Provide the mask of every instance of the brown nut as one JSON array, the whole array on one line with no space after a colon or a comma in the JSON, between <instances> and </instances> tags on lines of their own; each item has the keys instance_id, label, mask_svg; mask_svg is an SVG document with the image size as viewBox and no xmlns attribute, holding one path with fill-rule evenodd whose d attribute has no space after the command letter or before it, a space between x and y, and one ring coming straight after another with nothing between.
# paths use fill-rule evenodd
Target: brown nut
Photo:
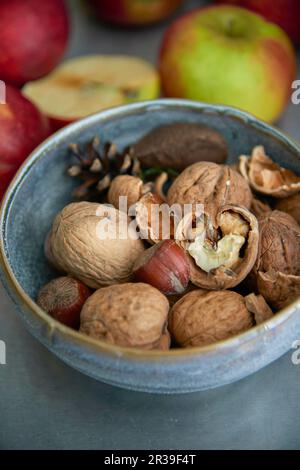
<instances>
[{"instance_id":1,"label":"brown nut","mask_svg":"<svg viewBox=\"0 0 300 470\"><path fill-rule=\"evenodd\" d=\"M269 204L264 201L260 200L262 199L253 198L253 199L250 210L257 218L262 216L272 211L271 206L270 208Z\"/></svg>"},{"instance_id":2,"label":"brown nut","mask_svg":"<svg viewBox=\"0 0 300 470\"><path fill-rule=\"evenodd\" d=\"M240 171L243 176L248 182L253 189L259 193L272 196L276 198L283 198L296 193L300 191L300 177L296 176L292 171L281 167L277 164L269 157L266 154L263 146L258 146L253 149L251 157L243 155L240 158Z\"/></svg>"},{"instance_id":3,"label":"brown nut","mask_svg":"<svg viewBox=\"0 0 300 470\"><path fill-rule=\"evenodd\" d=\"M252 200L252 194L249 185L240 174L228 166L224 165L219 165L209 162L199 162L186 168L175 180L168 192L168 205L177 204L183 205L188 204L203 204L205 212L215 219L216 215L221 207L227 204L231 204L250 208Z\"/></svg>"},{"instance_id":4,"label":"brown nut","mask_svg":"<svg viewBox=\"0 0 300 470\"><path fill-rule=\"evenodd\" d=\"M126 205L127 203L127 210L136 203L137 203L142 196L147 191L141 179L137 177L129 175L119 175L112 180L108 194L108 202L118 209L120 209L120 197L124 197L127 198Z\"/></svg>"},{"instance_id":5,"label":"brown nut","mask_svg":"<svg viewBox=\"0 0 300 470\"><path fill-rule=\"evenodd\" d=\"M51 253L55 262L65 272L80 280L90 287L95 288L116 283L125 282L129 280L134 262L144 249L142 241L136 238L136 234L131 229L127 215L112 207L95 203L82 202L69 204L57 216L53 225L50 239Z\"/></svg>"},{"instance_id":6,"label":"brown nut","mask_svg":"<svg viewBox=\"0 0 300 470\"><path fill-rule=\"evenodd\" d=\"M198 289L187 294L172 307L170 314L169 326L170 332L179 346L184 347L190 347L203 346L223 340L238 334L251 328L254 324L252 316L247 310L244 298L240 295L234 292L228 291L214 291L214 292Z\"/></svg>"},{"instance_id":7,"label":"brown nut","mask_svg":"<svg viewBox=\"0 0 300 470\"><path fill-rule=\"evenodd\" d=\"M169 207L158 194L154 194L150 192L141 197L135 207L135 217L136 223L141 235L141 238L152 244L156 244L163 240L169 239L174 237L174 227L172 218L170 215Z\"/></svg>"},{"instance_id":8,"label":"brown nut","mask_svg":"<svg viewBox=\"0 0 300 470\"><path fill-rule=\"evenodd\" d=\"M96 339L121 346L145 349L169 349L169 336L166 325L168 317L169 305L166 297L153 287L147 284L139 283L128 283L126 284L111 286L97 290L85 303L81 313L81 324L80 331Z\"/></svg>"},{"instance_id":9,"label":"brown nut","mask_svg":"<svg viewBox=\"0 0 300 470\"><path fill-rule=\"evenodd\" d=\"M277 210L288 213L291 216L296 220L299 225L300 225L300 192L298 193L293 195L286 198L277 200L277 201L274 208Z\"/></svg>"},{"instance_id":10,"label":"brown nut","mask_svg":"<svg viewBox=\"0 0 300 470\"><path fill-rule=\"evenodd\" d=\"M139 159L142 164L148 167L153 167L158 166L164 168L172 168L179 171L196 162L205 160L217 163L224 163L227 157L228 151L227 143L220 133L211 128L203 125L191 123L175 123L154 129L135 144L132 150L134 155Z\"/></svg>"},{"instance_id":11,"label":"brown nut","mask_svg":"<svg viewBox=\"0 0 300 470\"><path fill-rule=\"evenodd\" d=\"M263 295L267 302L276 309L284 307L300 296L300 227L292 217L285 213L278 211L273 211L259 219L259 251L256 263L249 277L249 282L255 285L259 293Z\"/></svg>"},{"instance_id":12,"label":"brown nut","mask_svg":"<svg viewBox=\"0 0 300 470\"><path fill-rule=\"evenodd\" d=\"M228 205L221 209L217 215L217 229L210 230L210 221L209 217L205 219L204 226L204 231L199 233L196 237L194 241L181 241L180 244L186 249L189 254L190 268L190 275L192 283L199 287L212 290L216 290L232 288L241 283L252 269L256 260L258 251L258 223L256 217L245 208Z\"/></svg>"}]
</instances>

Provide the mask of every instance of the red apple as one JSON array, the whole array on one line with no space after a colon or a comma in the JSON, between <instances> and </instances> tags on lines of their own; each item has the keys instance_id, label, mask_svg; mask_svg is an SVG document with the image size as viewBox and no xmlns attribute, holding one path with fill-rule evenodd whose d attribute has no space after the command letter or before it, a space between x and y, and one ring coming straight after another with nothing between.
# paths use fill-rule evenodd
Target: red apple
<instances>
[{"instance_id":1,"label":"red apple","mask_svg":"<svg viewBox=\"0 0 300 470\"><path fill-rule=\"evenodd\" d=\"M46 138L50 135L50 126L47 118L43 116L33 104L23 96L19 90L11 86L7 86L6 93L6 104L0 104L0 200L7 186L18 168L32 150Z\"/></svg>"},{"instance_id":2,"label":"red apple","mask_svg":"<svg viewBox=\"0 0 300 470\"><path fill-rule=\"evenodd\" d=\"M274 122L279 118L290 98L292 90L292 84L296 75L296 55L290 39L280 27L273 23L268 22L265 18L246 9L230 5L214 5L192 11L177 20L170 26L165 35L160 56L160 69L163 89L167 96L184 98L231 106L244 110L267 122Z\"/></svg>"},{"instance_id":3,"label":"red apple","mask_svg":"<svg viewBox=\"0 0 300 470\"><path fill-rule=\"evenodd\" d=\"M182 0L104 0L87 0L99 18L108 21L124 25L137 26L156 22L165 18L171 14L182 2Z\"/></svg>"},{"instance_id":4,"label":"red apple","mask_svg":"<svg viewBox=\"0 0 300 470\"><path fill-rule=\"evenodd\" d=\"M288 34L295 43L300 44L300 0L226 0L215 0L221 3L228 3L247 8L262 15L266 18L282 27Z\"/></svg>"},{"instance_id":5,"label":"red apple","mask_svg":"<svg viewBox=\"0 0 300 470\"><path fill-rule=\"evenodd\" d=\"M56 66L63 56L67 43L69 28L66 8L63 0L0 0L0 78L6 82L19 86L28 81L37 79L47 74Z\"/></svg>"}]
</instances>

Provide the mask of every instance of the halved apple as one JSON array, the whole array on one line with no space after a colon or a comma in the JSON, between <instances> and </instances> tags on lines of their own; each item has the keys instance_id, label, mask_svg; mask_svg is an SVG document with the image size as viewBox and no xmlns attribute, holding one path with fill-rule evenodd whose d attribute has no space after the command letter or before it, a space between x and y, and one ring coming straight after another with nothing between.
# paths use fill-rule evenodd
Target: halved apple
<instances>
[{"instance_id":1,"label":"halved apple","mask_svg":"<svg viewBox=\"0 0 300 470\"><path fill-rule=\"evenodd\" d=\"M53 72L45 78L26 84L23 90L24 94L32 100L51 120L55 128L59 128L69 123L104 109L132 102L158 98L160 91L159 76L155 68L147 62L138 58L127 56L114 56L93 55L80 57L66 61Z\"/></svg>"}]
</instances>

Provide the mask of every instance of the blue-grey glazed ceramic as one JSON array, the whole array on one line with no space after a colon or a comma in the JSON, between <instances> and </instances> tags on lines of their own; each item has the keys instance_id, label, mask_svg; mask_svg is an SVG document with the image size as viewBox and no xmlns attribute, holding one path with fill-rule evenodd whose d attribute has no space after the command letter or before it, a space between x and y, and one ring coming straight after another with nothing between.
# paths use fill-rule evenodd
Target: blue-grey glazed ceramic
<instances>
[{"instance_id":1,"label":"blue-grey glazed ceramic","mask_svg":"<svg viewBox=\"0 0 300 470\"><path fill-rule=\"evenodd\" d=\"M34 302L39 288L54 275L46 261L43 252L43 242L56 213L70 201L74 182L65 173L69 162L68 145L72 142L85 142L99 134L103 140L113 140L121 147L128 145L155 127L171 122L194 122L206 124L221 132L228 141L230 150L230 163L234 163L239 155L249 153L255 145L262 144L277 162L300 174L300 149L297 144L277 130L242 112L228 108L180 100L159 100L120 107L102 112L75 123L58 132L33 152L19 171L9 189L3 202L1 216L0 263L2 271L1 277L22 318L30 332L49 349L69 365L94 378L118 386L136 390L161 393L180 393L208 389L238 380L260 369L290 349L293 342L300 334L300 302L295 302L265 323L229 340L203 348L173 350L166 352L135 350L113 346L82 335L58 323L42 311Z\"/></svg>"}]
</instances>

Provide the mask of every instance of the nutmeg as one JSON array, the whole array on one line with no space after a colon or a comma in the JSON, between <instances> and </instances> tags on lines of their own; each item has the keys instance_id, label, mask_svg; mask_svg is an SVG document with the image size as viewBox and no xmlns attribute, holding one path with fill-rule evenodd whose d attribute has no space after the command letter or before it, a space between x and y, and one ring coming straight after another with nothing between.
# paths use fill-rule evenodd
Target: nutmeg
<instances>
[{"instance_id":1,"label":"nutmeg","mask_svg":"<svg viewBox=\"0 0 300 470\"><path fill-rule=\"evenodd\" d=\"M80 332L102 341L121 346L145 349L168 349L170 344L167 328L167 324L169 305L166 297L153 287L147 284L139 283L126 283L128 284L115 285L99 289L86 301L81 313L81 321Z\"/></svg>"},{"instance_id":2,"label":"nutmeg","mask_svg":"<svg viewBox=\"0 0 300 470\"><path fill-rule=\"evenodd\" d=\"M153 167L158 166L164 168L172 168L179 171L196 162L205 160L217 163L224 163L227 157L228 151L228 147L226 141L220 133L213 129L204 125L192 123L175 123L156 128L147 134L134 145L132 149L133 155L137 157L144 166Z\"/></svg>"},{"instance_id":3,"label":"nutmeg","mask_svg":"<svg viewBox=\"0 0 300 470\"><path fill-rule=\"evenodd\" d=\"M170 332L177 344L182 347L192 347L208 345L218 341L224 340L247 330L255 324L252 315L247 309L244 298L240 294L229 291L209 291L198 289L187 294L176 303L172 308L170 314L169 326Z\"/></svg>"},{"instance_id":4,"label":"nutmeg","mask_svg":"<svg viewBox=\"0 0 300 470\"><path fill-rule=\"evenodd\" d=\"M95 288L116 283L125 282L129 280L134 262L144 249L143 243L130 225L130 221L126 214L112 207L95 203L81 202L67 205L57 216L53 224L50 239L51 254L55 263L65 272L80 280L90 287Z\"/></svg>"},{"instance_id":5,"label":"nutmeg","mask_svg":"<svg viewBox=\"0 0 300 470\"><path fill-rule=\"evenodd\" d=\"M240 158L240 171L243 176L249 183L252 188L259 193L277 198L283 198L296 193L300 191L300 178L296 174L289 170L280 166L276 163L268 156L266 154L263 146L257 146L253 149L251 157L243 155Z\"/></svg>"}]
</instances>

